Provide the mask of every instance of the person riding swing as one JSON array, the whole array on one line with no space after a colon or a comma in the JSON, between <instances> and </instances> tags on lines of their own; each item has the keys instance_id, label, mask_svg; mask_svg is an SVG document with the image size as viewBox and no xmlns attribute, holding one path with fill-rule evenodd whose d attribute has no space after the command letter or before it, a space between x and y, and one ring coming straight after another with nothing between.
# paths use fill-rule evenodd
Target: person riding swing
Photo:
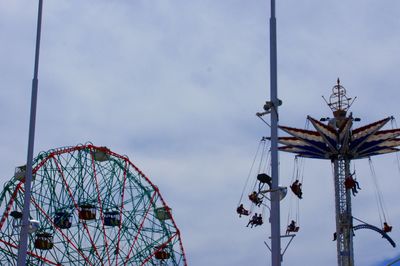
<instances>
[{"instance_id":1,"label":"person riding swing","mask_svg":"<svg viewBox=\"0 0 400 266\"><path fill-rule=\"evenodd\" d=\"M352 191L353 196L355 196L356 193L358 193L358 190L361 189L358 182L357 182L355 178L353 178L354 173L346 177L344 182L346 189L351 189Z\"/></svg>"},{"instance_id":2,"label":"person riding swing","mask_svg":"<svg viewBox=\"0 0 400 266\"><path fill-rule=\"evenodd\" d=\"M239 207L237 207L236 211L239 215L240 218L241 216L242 215L248 216L249 214L249 210L247 210L243 207L243 203L242 205L241 203Z\"/></svg>"},{"instance_id":3,"label":"person riding swing","mask_svg":"<svg viewBox=\"0 0 400 266\"><path fill-rule=\"evenodd\" d=\"M266 184L270 187L268 188L271 189L272 185L272 180L271 176L267 175L269 174L263 173L261 173L257 175L257 179L259 182L259 192L265 183Z\"/></svg>"},{"instance_id":4,"label":"person riding swing","mask_svg":"<svg viewBox=\"0 0 400 266\"><path fill-rule=\"evenodd\" d=\"M256 206L260 206L262 202L262 198L259 198L257 193L258 192L254 191L248 196L250 201L254 203Z\"/></svg>"},{"instance_id":5,"label":"person riding swing","mask_svg":"<svg viewBox=\"0 0 400 266\"><path fill-rule=\"evenodd\" d=\"M298 198L302 199L302 187L301 189L302 184L296 179L290 187L292 191Z\"/></svg>"},{"instance_id":6,"label":"person riding swing","mask_svg":"<svg viewBox=\"0 0 400 266\"><path fill-rule=\"evenodd\" d=\"M250 224L251 225L251 229L256 223L258 218L258 216L256 212L249 221L247 225L246 226L247 228Z\"/></svg>"},{"instance_id":7,"label":"person riding swing","mask_svg":"<svg viewBox=\"0 0 400 266\"><path fill-rule=\"evenodd\" d=\"M386 233L393 231L392 230L392 226L389 226L386 221L385 223L384 221L383 225L383 229L382 230Z\"/></svg>"},{"instance_id":8,"label":"person riding swing","mask_svg":"<svg viewBox=\"0 0 400 266\"><path fill-rule=\"evenodd\" d=\"M296 223L293 219L290 224L287 227L286 234L289 234L291 232L298 232L299 228L297 225L296 227Z\"/></svg>"}]
</instances>

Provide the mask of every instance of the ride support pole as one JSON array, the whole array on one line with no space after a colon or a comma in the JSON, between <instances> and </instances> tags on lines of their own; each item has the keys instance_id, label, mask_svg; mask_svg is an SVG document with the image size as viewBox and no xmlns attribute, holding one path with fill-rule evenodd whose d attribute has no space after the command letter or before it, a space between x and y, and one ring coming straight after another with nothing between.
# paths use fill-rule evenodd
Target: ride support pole
<instances>
[{"instance_id":1,"label":"ride support pole","mask_svg":"<svg viewBox=\"0 0 400 266\"><path fill-rule=\"evenodd\" d=\"M271 0L270 34L270 97L272 105L271 112L271 163L272 185L272 191L274 191L271 196L271 215L270 219L271 223L271 254L272 252L271 260L273 266L280 266L282 259L281 252L280 219L279 170L278 169L279 165L278 160L278 111L279 101L277 95L277 45L276 28L275 5L275 0Z\"/></svg>"},{"instance_id":2,"label":"ride support pole","mask_svg":"<svg viewBox=\"0 0 400 266\"><path fill-rule=\"evenodd\" d=\"M34 76L32 82L32 91L31 100L30 119L29 132L28 147L25 180L24 191L25 189L24 200L22 222L19 244L18 253L17 266L25 266L28 247L28 233L30 210L31 185L32 175L32 167L33 159L34 143L35 131L36 113L38 86L39 53L40 49L41 26L42 18L42 12L43 0L39 0L38 13L37 23L36 46L35 53Z\"/></svg>"}]
</instances>

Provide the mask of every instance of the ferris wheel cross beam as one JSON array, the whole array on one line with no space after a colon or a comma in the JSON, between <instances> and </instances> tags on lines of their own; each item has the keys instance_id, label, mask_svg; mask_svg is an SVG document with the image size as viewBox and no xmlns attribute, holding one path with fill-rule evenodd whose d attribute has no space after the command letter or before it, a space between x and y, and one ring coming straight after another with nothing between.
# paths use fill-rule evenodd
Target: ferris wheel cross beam
<instances>
[{"instance_id":1,"label":"ferris wheel cross beam","mask_svg":"<svg viewBox=\"0 0 400 266\"><path fill-rule=\"evenodd\" d=\"M65 233L63 233L61 229L57 228L53 222L53 225L59 232L63 237L65 239L66 239L69 244L74 247L76 251L80 254L85 261L85 263L88 263L89 265L93 265L88 259L79 249L68 237ZM33 205L50 221L51 221L51 217L49 217L47 213L42 209L38 203L35 202L37 201L32 201Z\"/></svg>"},{"instance_id":2,"label":"ferris wheel cross beam","mask_svg":"<svg viewBox=\"0 0 400 266\"><path fill-rule=\"evenodd\" d=\"M107 258L110 264L111 262L108 240L107 240L105 227L104 222L104 213L102 207L103 204L101 198L101 192L99 188L99 184L96 171L94 154L91 154L91 162L93 173L94 178L96 186L97 198L97 199L99 206L100 212L100 216L102 223L102 227L104 239L105 246L106 248Z\"/></svg>"},{"instance_id":3,"label":"ferris wheel cross beam","mask_svg":"<svg viewBox=\"0 0 400 266\"><path fill-rule=\"evenodd\" d=\"M121 196L121 210L123 209L124 208L125 190L126 190L125 188L127 177L128 160L125 160L123 178L123 188ZM117 250L121 249L120 248L121 232L122 226L122 222L119 226L118 231ZM119 219L122 220L122 210L119 214ZM119 258L117 256L116 263L114 264L118 265L118 260Z\"/></svg>"},{"instance_id":4,"label":"ferris wheel cross beam","mask_svg":"<svg viewBox=\"0 0 400 266\"><path fill-rule=\"evenodd\" d=\"M55 162L56 167L62 178L62 181L64 185L67 190L69 195L73 200L73 204L76 210L80 210L79 209L78 203L75 200L71 191L71 190L70 186L69 186L61 167L54 157L54 156L51 155L51 157ZM94 241L89 231L88 227L86 223L83 223L83 225L88 236L91 244L94 249L94 251L97 256L100 260L98 261L102 264L100 265L104 265L102 260L100 259L101 257L99 254Z\"/></svg>"}]
</instances>

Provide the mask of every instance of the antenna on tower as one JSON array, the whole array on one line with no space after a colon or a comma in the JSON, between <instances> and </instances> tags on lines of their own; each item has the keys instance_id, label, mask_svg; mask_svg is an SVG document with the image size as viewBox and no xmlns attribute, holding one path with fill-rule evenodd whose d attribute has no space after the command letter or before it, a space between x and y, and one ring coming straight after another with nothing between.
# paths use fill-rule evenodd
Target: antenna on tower
<instances>
[{"instance_id":1,"label":"antenna on tower","mask_svg":"<svg viewBox=\"0 0 400 266\"><path fill-rule=\"evenodd\" d=\"M352 98L348 97L346 93L347 93L345 88L340 84L340 80L341 79L337 78L337 83L336 85L332 87L332 93L329 98L328 102L324 96L322 96L322 97L326 103L333 113L334 118L338 120L342 120L346 118L347 112L350 108L354 102L357 97Z\"/></svg>"}]
</instances>

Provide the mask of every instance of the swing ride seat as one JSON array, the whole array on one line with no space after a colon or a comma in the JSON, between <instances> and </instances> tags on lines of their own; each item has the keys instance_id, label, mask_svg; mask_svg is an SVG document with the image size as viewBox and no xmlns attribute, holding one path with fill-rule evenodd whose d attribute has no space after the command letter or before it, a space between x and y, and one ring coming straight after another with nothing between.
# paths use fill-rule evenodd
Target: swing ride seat
<instances>
[{"instance_id":1,"label":"swing ride seat","mask_svg":"<svg viewBox=\"0 0 400 266\"><path fill-rule=\"evenodd\" d=\"M301 192L300 187L301 186L295 185L291 185L290 187L294 194L295 192L296 195Z\"/></svg>"},{"instance_id":2,"label":"swing ride seat","mask_svg":"<svg viewBox=\"0 0 400 266\"><path fill-rule=\"evenodd\" d=\"M253 193L248 196L250 201L257 205L258 205L262 203L262 199L258 198L257 194L255 193Z\"/></svg>"},{"instance_id":3,"label":"swing ride seat","mask_svg":"<svg viewBox=\"0 0 400 266\"><path fill-rule=\"evenodd\" d=\"M299 185L291 185L290 187L292 191L297 197L302 198L302 193L301 189Z\"/></svg>"},{"instance_id":4,"label":"swing ride seat","mask_svg":"<svg viewBox=\"0 0 400 266\"><path fill-rule=\"evenodd\" d=\"M390 227L385 227L381 230L384 231L386 233L388 233L392 231L392 226L388 226Z\"/></svg>"},{"instance_id":5,"label":"swing ride seat","mask_svg":"<svg viewBox=\"0 0 400 266\"><path fill-rule=\"evenodd\" d=\"M237 212L238 214L248 216L250 213L248 210L244 209L237 208Z\"/></svg>"},{"instance_id":6,"label":"swing ride seat","mask_svg":"<svg viewBox=\"0 0 400 266\"><path fill-rule=\"evenodd\" d=\"M344 182L346 190L347 189L352 189L356 185L354 180L351 178L346 178Z\"/></svg>"},{"instance_id":7,"label":"swing ride seat","mask_svg":"<svg viewBox=\"0 0 400 266\"><path fill-rule=\"evenodd\" d=\"M287 234L293 232L298 232L300 228L301 227L297 226L293 228L287 228L286 233Z\"/></svg>"},{"instance_id":8,"label":"swing ride seat","mask_svg":"<svg viewBox=\"0 0 400 266\"><path fill-rule=\"evenodd\" d=\"M353 229L355 231L361 229L369 229L377 232L382 235L382 238L385 238L394 248L396 247L396 243L389 237L387 233L377 227L374 226L369 224L359 224L361 225L354 226Z\"/></svg>"},{"instance_id":9,"label":"swing ride seat","mask_svg":"<svg viewBox=\"0 0 400 266\"><path fill-rule=\"evenodd\" d=\"M257 180L261 183L267 183L267 184L272 182L272 178L268 175L266 173L262 173L257 175Z\"/></svg>"}]
</instances>

